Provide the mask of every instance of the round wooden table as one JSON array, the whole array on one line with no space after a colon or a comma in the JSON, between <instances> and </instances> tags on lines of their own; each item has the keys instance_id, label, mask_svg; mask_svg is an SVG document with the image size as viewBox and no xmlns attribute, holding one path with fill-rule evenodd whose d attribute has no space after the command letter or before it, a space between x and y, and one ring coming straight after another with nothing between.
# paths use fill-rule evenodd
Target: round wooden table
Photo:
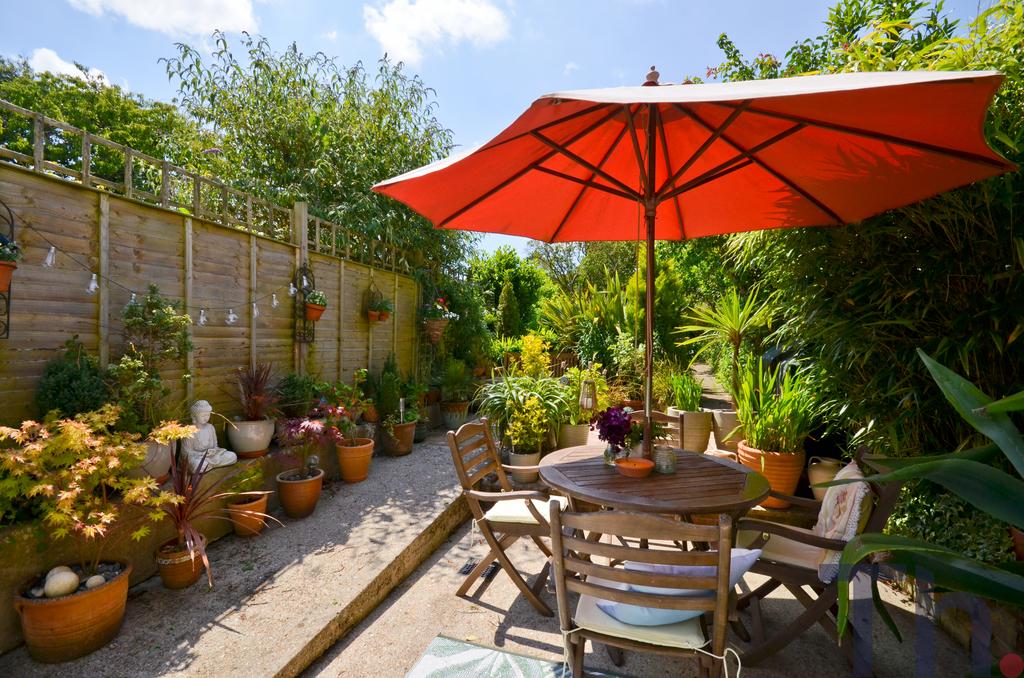
<instances>
[{"instance_id":1,"label":"round wooden table","mask_svg":"<svg viewBox=\"0 0 1024 678\"><path fill-rule=\"evenodd\" d=\"M768 496L769 483L763 475L737 463L709 455L677 450L677 465L675 473L663 475L654 472L645 478L639 479L624 476L604 462L602 444L566 448L550 453L540 462L540 478L548 486L573 499L611 508L686 516L690 515L724 513L737 518Z\"/></svg>"}]
</instances>

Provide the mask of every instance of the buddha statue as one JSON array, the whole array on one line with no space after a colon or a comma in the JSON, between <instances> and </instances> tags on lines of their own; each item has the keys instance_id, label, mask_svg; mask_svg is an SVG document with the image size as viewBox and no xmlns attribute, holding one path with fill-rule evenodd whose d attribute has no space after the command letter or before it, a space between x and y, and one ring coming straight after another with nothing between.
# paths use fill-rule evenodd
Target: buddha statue
<instances>
[{"instance_id":1,"label":"buddha statue","mask_svg":"<svg viewBox=\"0 0 1024 678\"><path fill-rule=\"evenodd\" d=\"M187 456L189 467L192 471L197 471L201 462L207 470L233 464L238 460L235 453L218 446L216 431L213 425L209 423L212 407L206 400L200 400L193 403L190 410L193 424L197 429L194 435L181 441L181 450Z\"/></svg>"}]
</instances>

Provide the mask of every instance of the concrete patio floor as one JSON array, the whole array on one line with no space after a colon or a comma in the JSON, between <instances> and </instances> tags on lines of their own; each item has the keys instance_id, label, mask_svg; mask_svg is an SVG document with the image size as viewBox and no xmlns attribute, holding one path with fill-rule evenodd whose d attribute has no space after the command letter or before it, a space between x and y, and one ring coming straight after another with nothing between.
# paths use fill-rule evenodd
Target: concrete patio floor
<instances>
[{"instance_id":1,"label":"concrete patio floor","mask_svg":"<svg viewBox=\"0 0 1024 678\"><path fill-rule=\"evenodd\" d=\"M562 641L556 619L539 616L505 575L501 571L475 600L458 599L454 593L464 577L457 571L469 558L479 559L486 555L486 544L469 524L456 532L367 618L302 675L309 677L354 677L397 678L405 676L434 637L440 635L557 662L562 660ZM877 678L909 678L913 676L965 676L969 674L967 654L940 630L935 630L936 647L930 660L917 665L913 604L884 586L882 594L905 639L901 645L876 615L873 619L873 668ZM743 667L743 678L780 678L784 677L837 678L852 675L843 655L820 627L815 627L758 667ZM588 644L586 666L634 677L659 676L697 676L695 662L626 652L626 664L616 669L603 649ZM803 609L789 594L775 592L764 604L765 624L783 623ZM532 543L520 541L509 551L512 559L532 584L544 560ZM755 586L764 579L748 574L746 581ZM554 593L546 593L543 597L554 606ZM737 647L738 639L730 634L730 644Z\"/></svg>"}]
</instances>

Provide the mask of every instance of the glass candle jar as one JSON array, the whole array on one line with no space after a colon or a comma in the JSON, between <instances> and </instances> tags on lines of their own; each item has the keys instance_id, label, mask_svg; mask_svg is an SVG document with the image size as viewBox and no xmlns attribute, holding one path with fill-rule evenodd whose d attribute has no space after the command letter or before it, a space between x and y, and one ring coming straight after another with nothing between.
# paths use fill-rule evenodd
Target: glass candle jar
<instances>
[{"instance_id":1,"label":"glass candle jar","mask_svg":"<svg viewBox=\"0 0 1024 678\"><path fill-rule=\"evenodd\" d=\"M670 474L675 473L677 460L676 450L669 446L655 445L653 452L653 459L655 466L655 472L662 474Z\"/></svg>"}]
</instances>

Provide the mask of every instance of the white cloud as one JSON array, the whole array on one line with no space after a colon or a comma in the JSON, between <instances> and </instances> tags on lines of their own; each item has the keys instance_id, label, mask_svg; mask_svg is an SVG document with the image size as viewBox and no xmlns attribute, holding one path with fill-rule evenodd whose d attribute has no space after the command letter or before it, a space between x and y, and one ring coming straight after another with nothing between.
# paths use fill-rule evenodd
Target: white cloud
<instances>
[{"instance_id":1,"label":"white cloud","mask_svg":"<svg viewBox=\"0 0 1024 678\"><path fill-rule=\"evenodd\" d=\"M570 61L565 64L563 71L563 75L568 76L579 69L579 65L572 61Z\"/></svg>"},{"instance_id":2,"label":"white cloud","mask_svg":"<svg viewBox=\"0 0 1024 678\"><path fill-rule=\"evenodd\" d=\"M505 13L490 0L387 0L384 4L377 6L363 5L363 16L366 29L392 58L416 65L423 59L425 49L468 42L478 47L493 45L505 39L509 32L509 21Z\"/></svg>"},{"instance_id":3,"label":"white cloud","mask_svg":"<svg viewBox=\"0 0 1024 678\"><path fill-rule=\"evenodd\" d=\"M337 30L331 30L325 33L321 36L330 41L336 41L338 33Z\"/></svg>"},{"instance_id":4,"label":"white cloud","mask_svg":"<svg viewBox=\"0 0 1024 678\"><path fill-rule=\"evenodd\" d=\"M32 53L28 61L30 67L37 72L46 72L81 77L88 75L109 83L106 76L100 69L92 68L86 71L81 68L74 63L62 59L54 50L47 48L37 48Z\"/></svg>"},{"instance_id":5,"label":"white cloud","mask_svg":"<svg viewBox=\"0 0 1024 678\"><path fill-rule=\"evenodd\" d=\"M143 3L136 0L68 0L69 4L79 10L99 17L108 13L120 16L133 25L171 35L206 35L216 29L231 33L257 30L258 26L253 10L252 0L149 0Z\"/></svg>"}]
</instances>

